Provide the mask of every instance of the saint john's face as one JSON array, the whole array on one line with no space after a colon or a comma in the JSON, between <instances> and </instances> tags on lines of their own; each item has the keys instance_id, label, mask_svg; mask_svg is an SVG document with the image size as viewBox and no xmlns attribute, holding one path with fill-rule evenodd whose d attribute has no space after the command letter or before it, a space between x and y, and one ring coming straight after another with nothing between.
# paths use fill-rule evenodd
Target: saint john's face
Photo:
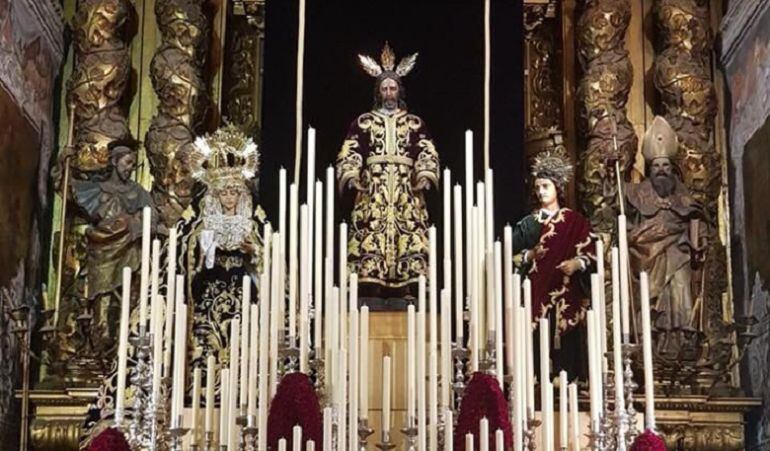
<instances>
[{"instance_id":1,"label":"saint john's face","mask_svg":"<svg viewBox=\"0 0 770 451\"><path fill-rule=\"evenodd\" d=\"M537 178L534 183L535 191L536 194L541 206L547 206L552 204L557 201L557 190L555 184L550 179L542 178Z\"/></svg>"},{"instance_id":2,"label":"saint john's face","mask_svg":"<svg viewBox=\"0 0 770 451\"><path fill-rule=\"evenodd\" d=\"M238 201L238 190L232 187L228 187L222 189L219 193L219 199L225 212L229 212L234 211Z\"/></svg>"},{"instance_id":3,"label":"saint john's face","mask_svg":"<svg viewBox=\"0 0 770 451\"><path fill-rule=\"evenodd\" d=\"M129 179L136 166L136 157L135 153L127 153L120 157L115 163L115 169L118 175L121 180L125 181Z\"/></svg>"},{"instance_id":4,"label":"saint john's face","mask_svg":"<svg viewBox=\"0 0 770 451\"><path fill-rule=\"evenodd\" d=\"M387 109L392 110L398 107L399 94L399 90L398 83L394 80L389 78L382 81L380 85L380 95L382 99L383 106Z\"/></svg>"}]
</instances>

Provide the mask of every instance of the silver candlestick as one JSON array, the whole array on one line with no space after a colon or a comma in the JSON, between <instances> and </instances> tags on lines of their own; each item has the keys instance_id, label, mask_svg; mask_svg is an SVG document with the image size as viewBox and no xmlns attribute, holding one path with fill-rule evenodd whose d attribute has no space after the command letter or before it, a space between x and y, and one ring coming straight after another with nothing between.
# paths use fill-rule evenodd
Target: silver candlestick
<instances>
[{"instance_id":1,"label":"silver candlestick","mask_svg":"<svg viewBox=\"0 0 770 451\"><path fill-rule=\"evenodd\" d=\"M152 367L148 361L151 353L150 342L150 337L144 327L140 327L139 335L131 338L136 363L130 377L130 382L133 389L133 402L131 419L128 429L128 440L132 447L148 449L152 447L152 419L147 416L147 407L150 402L152 387Z\"/></svg>"},{"instance_id":2,"label":"silver candlestick","mask_svg":"<svg viewBox=\"0 0 770 451\"><path fill-rule=\"evenodd\" d=\"M367 445L368 437L373 434L374 431L368 425L368 418L360 418L358 426L359 446L359 451L367 451Z\"/></svg>"},{"instance_id":3,"label":"silver candlestick","mask_svg":"<svg viewBox=\"0 0 770 451\"><path fill-rule=\"evenodd\" d=\"M168 429L171 437L171 451L183 451L183 447L182 440L185 435L189 432L189 429L180 426ZM180 416L178 420L177 424L182 424L182 417Z\"/></svg>"},{"instance_id":4,"label":"silver candlestick","mask_svg":"<svg viewBox=\"0 0 770 451\"><path fill-rule=\"evenodd\" d=\"M496 359L495 344L493 339L489 339L486 344L484 351L482 360L479 363L479 370L487 374L494 375L496 374ZM494 336L494 332L490 330L490 335Z\"/></svg>"},{"instance_id":5,"label":"silver candlestick","mask_svg":"<svg viewBox=\"0 0 770 451\"><path fill-rule=\"evenodd\" d=\"M589 446L591 450L598 451L605 451L609 449L605 445L605 435L601 427L601 418L598 422L592 421L591 432L587 435L589 439Z\"/></svg>"},{"instance_id":6,"label":"silver candlestick","mask_svg":"<svg viewBox=\"0 0 770 451\"><path fill-rule=\"evenodd\" d=\"M456 410L459 410L461 403L465 387L465 362L469 356L469 352L467 348L462 347L462 342L453 344L452 354L455 364L455 372L453 386L453 390L455 394L455 404Z\"/></svg>"},{"instance_id":7,"label":"silver candlestick","mask_svg":"<svg viewBox=\"0 0 770 451\"><path fill-rule=\"evenodd\" d=\"M638 434L636 414L637 413L634 407L634 393L637 389L638 385L634 380L634 376L632 368L632 364L634 356L639 350L640 346L636 344L627 343L622 345L622 349L624 368L624 392L626 395L626 418L627 422L626 437L626 443L632 443L635 438Z\"/></svg>"},{"instance_id":8,"label":"silver candlestick","mask_svg":"<svg viewBox=\"0 0 770 451\"><path fill-rule=\"evenodd\" d=\"M216 444L215 446L214 442L214 432L211 430L204 432L204 451L215 451Z\"/></svg>"},{"instance_id":9,"label":"silver candlestick","mask_svg":"<svg viewBox=\"0 0 770 451\"><path fill-rule=\"evenodd\" d=\"M243 417L244 419L244 425L242 428L242 438L243 436L241 451L256 451L257 447L257 436L258 430L256 426L257 423L257 419L255 415L247 415Z\"/></svg>"},{"instance_id":10,"label":"silver candlestick","mask_svg":"<svg viewBox=\"0 0 770 451\"><path fill-rule=\"evenodd\" d=\"M392 443L390 439L390 435L389 431L383 430L381 436L381 442L376 445L379 450L384 451L389 451L395 448L395 444Z\"/></svg>"},{"instance_id":11,"label":"silver candlestick","mask_svg":"<svg viewBox=\"0 0 770 451\"><path fill-rule=\"evenodd\" d=\"M407 420L407 426L401 429L401 432L405 435L406 439L405 446L406 451L415 451L417 446L416 437L417 439L418 430L416 424L415 418L409 417Z\"/></svg>"},{"instance_id":12,"label":"silver candlestick","mask_svg":"<svg viewBox=\"0 0 770 451\"><path fill-rule=\"evenodd\" d=\"M530 451L536 450L535 430L541 424L540 420L536 419L534 414L534 410L530 408L527 412L526 428L523 434L525 440L525 444L526 448Z\"/></svg>"}]
</instances>

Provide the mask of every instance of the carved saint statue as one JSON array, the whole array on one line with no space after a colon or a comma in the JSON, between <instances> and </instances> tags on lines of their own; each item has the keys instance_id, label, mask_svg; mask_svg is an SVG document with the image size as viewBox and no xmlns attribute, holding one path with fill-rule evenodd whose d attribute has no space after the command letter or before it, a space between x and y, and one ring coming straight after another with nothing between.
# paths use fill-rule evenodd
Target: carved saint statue
<instances>
[{"instance_id":1,"label":"carved saint statue","mask_svg":"<svg viewBox=\"0 0 770 451\"><path fill-rule=\"evenodd\" d=\"M259 154L253 141L233 125L218 129L214 134L196 139L193 157L193 177L208 187L200 204L200 217L192 223L187 242L187 264L190 283L190 296L194 299L192 365L205 368L207 355L214 355L218 363L227 363L226 351L229 346L231 319L240 317L244 275L251 285L252 300L258 299L255 280L261 266L262 246L260 227L264 220L264 214L260 207L253 208L252 195L248 184L256 175Z\"/></svg>"},{"instance_id":2,"label":"carved saint statue","mask_svg":"<svg viewBox=\"0 0 770 451\"><path fill-rule=\"evenodd\" d=\"M693 335L699 322L695 316L696 312L693 293L702 296L702 291L695 280L694 272L699 272L706 248L707 225L705 212L678 177L673 159L677 155L679 145L676 133L664 118L657 116L644 137L642 153L647 164L647 178L640 183L627 185L625 195L628 208L629 231L628 242L631 266L634 274L644 271L649 274L650 299L655 315L654 326L657 333L656 344L659 352L677 354Z\"/></svg>"},{"instance_id":3,"label":"carved saint statue","mask_svg":"<svg viewBox=\"0 0 770 451\"><path fill-rule=\"evenodd\" d=\"M340 191L351 190L355 196L351 221L348 252L351 270L359 274L359 281L370 286L361 288L373 296L406 295L420 275L427 273L428 231L428 215L423 192L438 183L439 173L438 153L422 119L406 110L402 79L414 66L417 54L406 57L396 66L394 53L386 42L379 64L371 57L359 55L360 62L365 71L376 79L373 109L357 117L350 126L347 136L337 157L336 170Z\"/></svg>"},{"instance_id":4,"label":"carved saint statue","mask_svg":"<svg viewBox=\"0 0 770 451\"><path fill-rule=\"evenodd\" d=\"M554 371L565 370L572 376L586 375L581 360L584 333L581 327L590 300L583 280L595 262L595 247L590 224L580 213L561 206L561 198L572 174L573 168L563 150L557 149L539 154L535 159L532 169L534 191L539 203L539 208L514 225L512 240L516 270L530 278L532 290L532 321L545 317L549 319L554 336Z\"/></svg>"},{"instance_id":5,"label":"carved saint statue","mask_svg":"<svg viewBox=\"0 0 770 451\"><path fill-rule=\"evenodd\" d=\"M130 178L137 164L136 142L126 140L113 142L109 145L110 155L110 173L105 180L71 180L72 194L75 202L90 223L86 231L87 249L86 275L88 299L92 304L93 316L92 341L106 351L114 345L119 317L119 290L122 280L122 271L125 266L137 271L141 263L142 213L144 206L153 206L151 196L145 189Z\"/></svg>"}]
</instances>

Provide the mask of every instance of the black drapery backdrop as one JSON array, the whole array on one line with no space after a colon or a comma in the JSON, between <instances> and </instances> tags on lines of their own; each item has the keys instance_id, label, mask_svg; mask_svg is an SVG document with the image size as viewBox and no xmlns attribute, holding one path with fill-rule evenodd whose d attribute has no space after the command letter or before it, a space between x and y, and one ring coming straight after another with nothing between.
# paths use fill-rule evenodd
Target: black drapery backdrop
<instances>
[{"instance_id":1,"label":"black drapery backdrop","mask_svg":"<svg viewBox=\"0 0 770 451\"><path fill-rule=\"evenodd\" d=\"M384 42L389 41L398 58L419 51L416 67L404 80L409 110L424 119L436 143L442 166L452 169L453 183L464 181L464 135L466 128L474 131L476 178L482 177L482 166L484 29L482 0L384 0L380 1L342 0L333 1L307 0L304 121L317 129L317 177L324 177L324 168L333 163L351 120L372 107L373 81L357 64L357 53L367 54L378 59ZM525 211L526 198L523 117L523 38L522 0L493 0L491 7L492 46L490 159L495 175L496 234L502 235L502 224L515 222ZM275 0L267 2L261 176L260 199L270 218L277 218L278 167L288 168L289 180L293 180L297 25L298 0ZM440 198L434 190L431 213L433 222L440 223ZM303 159L300 198L303 203L306 163ZM340 206L337 220L347 219L348 206Z\"/></svg>"}]
</instances>

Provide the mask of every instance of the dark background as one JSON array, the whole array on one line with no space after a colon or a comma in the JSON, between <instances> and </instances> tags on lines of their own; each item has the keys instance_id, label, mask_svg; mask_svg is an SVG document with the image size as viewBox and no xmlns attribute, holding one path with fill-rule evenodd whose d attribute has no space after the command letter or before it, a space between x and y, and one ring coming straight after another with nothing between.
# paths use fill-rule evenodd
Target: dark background
<instances>
[{"instance_id":1,"label":"dark background","mask_svg":"<svg viewBox=\"0 0 770 451\"><path fill-rule=\"evenodd\" d=\"M436 143L442 166L452 169L453 184L464 179L464 133L466 129L474 130L476 178L482 178L484 28L482 0L433 0L333 1L307 0L304 106L304 123L317 129L317 176L324 177L324 168L333 163L352 120L372 107L374 82L357 64L357 53L367 54L378 59L385 40L389 41L398 60L406 55L419 51L416 67L404 79L408 109L423 118ZM501 234L503 223L516 221L525 211L523 105L523 59L522 2L515 0L493 0L491 7L492 44L490 160L495 173L496 234ZM288 179L293 181L297 22L298 1L269 1L267 5L265 53L263 137L260 199L268 214L277 210L277 171L281 165L289 171ZM440 196L434 191L430 199L432 220L440 224ZM300 202L304 202L305 158L303 154ZM338 221L348 217L349 204L338 210Z\"/></svg>"}]
</instances>

